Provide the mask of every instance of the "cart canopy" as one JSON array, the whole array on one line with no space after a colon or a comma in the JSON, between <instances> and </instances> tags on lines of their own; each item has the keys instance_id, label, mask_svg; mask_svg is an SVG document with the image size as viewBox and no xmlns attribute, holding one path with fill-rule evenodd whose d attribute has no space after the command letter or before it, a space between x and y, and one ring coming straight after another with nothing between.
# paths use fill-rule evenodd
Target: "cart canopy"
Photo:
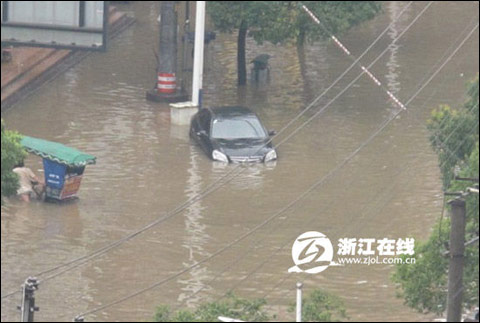
<instances>
[{"instance_id":1,"label":"cart canopy","mask_svg":"<svg viewBox=\"0 0 480 323\"><path fill-rule=\"evenodd\" d=\"M96 157L82 152L76 149L68 147L62 144L32 137L24 136L21 141L22 146L29 152L39 156L45 159L51 160L64 165L79 167L91 164L95 164L96 160Z\"/></svg>"}]
</instances>

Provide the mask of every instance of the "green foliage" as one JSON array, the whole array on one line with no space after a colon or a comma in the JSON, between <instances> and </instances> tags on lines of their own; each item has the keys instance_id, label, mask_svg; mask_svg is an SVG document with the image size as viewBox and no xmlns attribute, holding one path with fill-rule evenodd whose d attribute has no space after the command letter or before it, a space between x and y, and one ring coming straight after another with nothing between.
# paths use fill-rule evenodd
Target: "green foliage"
<instances>
[{"instance_id":1,"label":"green foliage","mask_svg":"<svg viewBox=\"0 0 480 323\"><path fill-rule=\"evenodd\" d=\"M368 1L303 1L301 3L307 6L319 19L328 32L337 35L342 33L354 26L359 24L364 21L372 19L381 9L380 2ZM302 43L306 40L313 41L326 38L329 36L321 26L312 23L311 19L306 13L302 12L297 18L293 27L294 33L297 39L297 43Z\"/></svg>"},{"instance_id":2,"label":"green foliage","mask_svg":"<svg viewBox=\"0 0 480 323\"><path fill-rule=\"evenodd\" d=\"M287 11L287 7L283 1L210 1L207 6L208 13L217 29L222 32L230 33L239 28L242 24L246 24L247 28L250 29L250 33L259 44L265 41L269 41L273 43L278 43L290 37L286 21L283 24L280 19L285 18L291 19Z\"/></svg>"},{"instance_id":3,"label":"green foliage","mask_svg":"<svg viewBox=\"0 0 480 323\"><path fill-rule=\"evenodd\" d=\"M156 311L154 318L154 322L219 322L218 317L221 316L229 317L239 319L244 321L261 322L271 319L263 308L266 304L265 299L257 299L249 300L237 297L231 294L229 294L223 301L201 304L198 308L192 311L188 310L180 310L174 313L170 309L168 306L159 306Z\"/></svg>"},{"instance_id":4,"label":"green foliage","mask_svg":"<svg viewBox=\"0 0 480 323\"><path fill-rule=\"evenodd\" d=\"M425 311L440 314L445 310L446 302L446 290L447 278L448 258L443 255L446 250L444 243L449 240L449 220L444 220L440 226L439 222L434 229L428 241L421 243L417 243L415 249L415 264L406 264L398 265L392 279L401 286L401 290L398 295L403 297L407 305L421 312Z\"/></svg>"},{"instance_id":5,"label":"green foliage","mask_svg":"<svg viewBox=\"0 0 480 323\"><path fill-rule=\"evenodd\" d=\"M444 189L450 191L463 191L473 183L453 180L456 172L461 177L479 178L478 107L478 75L477 78L468 84L468 98L465 104L457 110L443 105L433 111L432 118L428 124L431 135L430 139L433 147L437 153L443 178ZM448 267L449 261L444 255L446 251L450 233L450 224L449 219L443 219L438 222L427 242L417 244L415 252L416 261L415 265L407 264L397 266L393 279L399 286L399 293L409 306L423 312L443 313L446 307ZM479 252L478 245L473 245L466 248L465 253L464 280L464 306L478 305L479 273ZM479 228L478 218L479 206L478 195L471 195L466 198L467 217L466 228L466 241L478 236Z\"/></svg>"},{"instance_id":6,"label":"green foliage","mask_svg":"<svg viewBox=\"0 0 480 323\"><path fill-rule=\"evenodd\" d=\"M302 320L305 322L338 322L343 321L348 318L346 312L343 302L338 296L329 293L318 289L310 293L302 302ZM291 303L289 311L294 313L296 305Z\"/></svg>"},{"instance_id":7,"label":"green foliage","mask_svg":"<svg viewBox=\"0 0 480 323\"><path fill-rule=\"evenodd\" d=\"M309 40L325 39L327 35L324 30L314 23L311 19L300 7L298 2L284 1L210 1L207 6L208 12L216 28L221 31L230 33L239 28L243 21L248 25L251 36L259 43L266 41L276 44L291 40L296 40L302 33L302 37L307 36ZM380 11L381 7L378 2L370 1L303 1L305 5L320 18L329 31L335 34L342 32L366 20L371 19Z\"/></svg>"},{"instance_id":8,"label":"green foliage","mask_svg":"<svg viewBox=\"0 0 480 323\"><path fill-rule=\"evenodd\" d=\"M319 26L313 22L306 12L301 9L299 2L285 1L209 1L207 7L208 13L218 31L231 33L239 28L237 56L239 75L239 83L243 85L246 79L245 44L241 30L248 30L250 35L260 44L266 41L276 44L294 40L299 44L303 44L307 40L325 39L328 34ZM336 34L347 30L353 26L374 17L381 8L379 2L369 1L304 1L305 5L318 16L330 33Z\"/></svg>"},{"instance_id":9,"label":"green foliage","mask_svg":"<svg viewBox=\"0 0 480 323\"><path fill-rule=\"evenodd\" d=\"M18 179L16 174L12 170L15 165L25 157L25 152L20 144L21 136L17 133L6 129L3 120L1 122L1 187L2 205L3 203L3 197L7 197L16 194L18 187Z\"/></svg>"},{"instance_id":10,"label":"green foliage","mask_svg":"<svg viewBox=\"0 0 480 323\"><path fill-rule=\"evenodd\" d=\"M475 80L469 83L467 93L470 97L465 104L459 109L453 109L446 105L441 105L432 111L432 116L427 125L431 133L430 140L435 151L437 152L440 166L443 177L444 188L448 188L454 176L455 169L462 166L475 148L475 144L478 140L479 101L478 92L478 75Z\"/></svg>"},{"instance_id":11,"label":"green foliage","mask_svg":"<svg viewBox=\"0 0 480 323\"><path fill-rule=\"evenodd\" d=\"M416 264L408 264L398 265L393 276L394 281L402 288L398 295L403 297L407 305L421 312L432 312L440 315L444 312L446 305L448 268L449 260L444 254L447 250L450 232L450 222L448 218L436 224L428 240L422 243L418 243L415 249ZM465 253L464 282L464 306L478 305L479 271L479 250L477 245L473 245L466 248ZM478 236L478 195L472 195L466 198L467 209L466 241ZM478 159L479 153L478 144L469 159L468 165L461 171L460 176L471 177L478 177ZM463 190L469 184L462 182L453 182L452 190Z\"/></svg>"},{"instance_id":12,"label":"green foliage","mask_svg":"<svg viewBox=\"0 0 480 323\"><path fill-rule=\"evenodd\" d=\"M157 307L154 317L154 322L218 322L218 317L221 316L233 318L251 322L262 322L275 319L275 316L269 316L264 309L266 303L266 299L255 299L251 300L239 298L230 293L223 301L204 303L194 310L187 310L183 309L173 313L168 306L164 305ZM343 301L338 297L321 290L315 290L303 300L302 317L304 321L328 322L332 322L344 320L348 318L344 307ZM295 306L294 304L289 307L289 312L294 312Z\"/></svg>"}]
</instances>

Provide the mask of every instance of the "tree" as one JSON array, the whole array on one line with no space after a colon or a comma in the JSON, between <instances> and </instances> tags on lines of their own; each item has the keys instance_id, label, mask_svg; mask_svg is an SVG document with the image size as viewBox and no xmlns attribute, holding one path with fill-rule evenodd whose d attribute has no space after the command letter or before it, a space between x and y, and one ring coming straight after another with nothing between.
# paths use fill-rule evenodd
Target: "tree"
<instances>
[{"instance_id":1,"label":"tree","mask_svg":"<svg viewBox=\"0 0 480 323\"><path fill-rule=\"evenodd\" d=\"M207 6L208 12L216 28L223 32L231 33L235 30L238 30L237 43L237 61L238 85L245 85L247 80L246 63L246 45L247 33L249 29L255 29L254 35L256 42L261 42L270 36L265 28L260 27L267 21L278 17L278 11L283 7L278 5L279 2L274 1L270 2L266 1L210 1ZM276 39L267 39L275 43L279 42L283 37ZM282 34L279 31L278 35Z\"/></svg>"},{"instance_id":2,"label":"tree","mask_svg":"<svg viewBox=\"0 0 480 323\"><path fill-rule=\"evenodd\" d=\"M237 297L230 293L223 301L205 303L200 305L196 310L192 311L183 309L173 313L168 306L163 305L158 307L155 314L154 319L155 322L219 322L218 317L221 316L229 317L245 321L258 322L263 322L271 319L263 308L266 303L265 299L256 299L250 300Z\"/></svg>"},{"instance_id":3,"label":"tree","mask_svg":"<svg viewBox=\"0 0 480 323\"><path fill-rule=\"evenodd\" d=\"M311 292L302 302L302 321L307 322L338 322L343 321L348 318L346 312L343 301L337 296L319 289L318 289ZM296 304L291 304L289 310L291 312L295 312Z\"/></svg>"},{"instance_id":4,"label":"tree","mask_svg":"<svg viewBox=\"0 0 480 323\"><path fill-rule=\"evenodd\" d=\"M246 85L246 41L247 35L252 36L258 44L267 41L276 44L295 39L301 45L307 40L325 39L328 35L321 27L313 23L306 13L299 8L299 2L287 1L209 1L207 8L208 12L216 28L223 32L232 32L238 29L237 48L238 85ZM380 9L380 5L373 1L307 1L302 2L321 19L330 32L337 34L345 31L357 24L373 17Z\"/></svg>"},{"instance_id":5,"label":"tree","mask_svg":"<svg viewBox=\"0 0 480 323\"><path fill-rule=\"evenodd\" d=\"M181 309L173 313L170 308L164 305L157 307L156 312L153 318L155 322L219 322L218 317L223 316L250 322L262 322L276 319L276 316L270 316L264 308L267 306L266 300L262 298L250 300L238 297L230 293L224 300L216 302L212 302L201 304L196 310L189 310ZM338 321L347 318L342 300L336 296L321 290L315 290L303 300L302 315L304 321L317 321L321 322ZM294 312L295 305L291 305L289 312Z\"/></svg>"},{"instance_id":6,"label":"tree","mask_svg":"<svg viewBox=\"0 0 480 323\"><path fill-rule=\"evenodd\" d=\"M17 133L6 129L3 120L1 120L1 187L2 205L3 203L3 197L7 197L16 194L18 186L18 179L16 174L12 171L15 165L25 157L25 152L20 144L21 136Z\"/></svg>"},{"instance_id":7,"label":"tree","mask_svg":"<svg viewBox=\"0 0 480 323\"><path fill-rule=\"evenodd\" d=\"M462 191L472 184L454 180L455 173L462 177L479 178L478 112L478 77L468 84L468 99L464 105L458 109L453 109L443 104L432 112L432 119L427 123L431 134L430 140L434 149L438 155L443 181L444 190L453 191ZM449 219L438 220L428 240L417 245L415 249L416 264L398 265L392 279L399 284L399 295L403 297L407 305L422 312L431 312L442 315L446 308L448 272L448 258L444 256L448 249L448 243L450 232L450 224ZM466 248L465 253L463 306L478 305L479 271L479 252L478 245L473 245ZM479 206L478 195L471 195L466 198L467 206L466 241L478 237L479 227L478 218Z\"/></svg>"},{"instance_id":8,"label":"tree","mask_svg":"<svg viewBox=\"0 0 480 323\"><path fill-rule=\"evenodd\" d=\"M320 20L325 28L328 28L328 32L332 34L337 34L342 33L354 26L359 24L364 21L372 19L381 10L381 6L378 2L372 1L344 1L340 2L336 1L303 1L302 3L310 9ZM329 34L320 26L312 23L311 18L304 13L299 15L295 21L294 32L298 45L303 45L305 41L314 41L328 38Z\"/></svg>"},{"instance_id":9,"label":"tree","mask_svg":"<svg viewBox=\"0 0 480 323\"><path fill-rule=\"evenodd\" d=\"M454 176L455 168L461 167L471 154L475 147L475 143L478 139L479 104L479 84L478 77L467 85L467 94L469 98L461 109L453 109L447 105L440 105L438 108L433 110L431 119L428 123L428 128L431 134L430 139L432 145L439 157L439 161L443 178L444 188L448 188Z\"/></svg>"}]
</instances>

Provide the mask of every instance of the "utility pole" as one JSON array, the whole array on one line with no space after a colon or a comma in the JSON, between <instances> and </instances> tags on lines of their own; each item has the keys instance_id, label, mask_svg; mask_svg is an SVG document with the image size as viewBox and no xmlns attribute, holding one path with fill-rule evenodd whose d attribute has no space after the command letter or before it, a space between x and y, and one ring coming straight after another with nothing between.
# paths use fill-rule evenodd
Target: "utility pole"
<instances>
[{"instance_id":1,"label":"utility pole","mask_svg":"<svg viewBox=\"0 0 480 323\"><path fill-rule=\"evenodd\" d=\"M158 76L157 89L159 93L171 94L176 92L176 72L177 36L175 2L173 1L161 1L160 16L160 28L159 51L159 59L157 69Z\"/></svg>"},{"instance_id":2,"label":"utility pole","mask_svg":"<svg viewBox=\"0 0 480 323\"><path fill-rule=\"evenodd\" d=\"M466 213L466 204L464 198L458 198L449 202L452 208L451 221L450 244L450 258L448 276L447 316L447 322L461 322L463 287L463 273L464 261L465 239Z\"/></svg>"},{"instance_id":3,"label":"utility pole","mask_svg":"<svg viewBox=\"0 0 480 323\"><path fill-rule=\"evenodd\" d=\"M205 1L196 1L195 31L194 50L193 75L192 78L192 100L188 102L175 103L171 104L171 120L172 124L183 125L188 125L193 115L198 112L202 105L203 70L204 60L205 21Z\"/></svg>"},{"instance_id":4,"label":"utility pole","mask_svg":"<svg viewBox=\"0 0 480 323\"><path fill-rule=\"evenodd\" d=\"M21 314L21 322L34 322L34 313L40 309L35 306L35 298L34 293L38 288L38 282L36 278L30 277L26 279L26 280L22 287L23 291L22 303L20 308Z\"/></svg>"},{"instance_id":5,"label":"utility pole","mask_svg":"<svg viewBox=\"0 0 480 323\"><path fill-rule=\"evenodd\" d=\"M160 14L160 27L159 52L157 66L157 81L153 90L147 91L147 99L157 102L178 102L186 100L186 95L177 90L177 80L176 76L177 62L177 14L175 8L175 1L161 1Z\"/></svg>"}]
</instances>

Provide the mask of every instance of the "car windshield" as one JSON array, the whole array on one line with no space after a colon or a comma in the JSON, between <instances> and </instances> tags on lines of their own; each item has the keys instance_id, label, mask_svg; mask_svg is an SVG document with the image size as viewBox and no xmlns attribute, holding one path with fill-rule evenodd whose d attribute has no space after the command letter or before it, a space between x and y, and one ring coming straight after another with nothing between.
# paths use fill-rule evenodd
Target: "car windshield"
<instances>
[{"instance_id":1,"label":"car windshield","mask_svg":"<svg viewBox=\"0 0 480 323\"><path fill-rule=\"evenodd\" d=\"M218 139L237 139L260 138L266 138L266 133L263 127L258 119L254 117L248 117L246 118L220 119L214 120L212 129L211 134L211 138Z\"/></svg>"}]
</instances>

